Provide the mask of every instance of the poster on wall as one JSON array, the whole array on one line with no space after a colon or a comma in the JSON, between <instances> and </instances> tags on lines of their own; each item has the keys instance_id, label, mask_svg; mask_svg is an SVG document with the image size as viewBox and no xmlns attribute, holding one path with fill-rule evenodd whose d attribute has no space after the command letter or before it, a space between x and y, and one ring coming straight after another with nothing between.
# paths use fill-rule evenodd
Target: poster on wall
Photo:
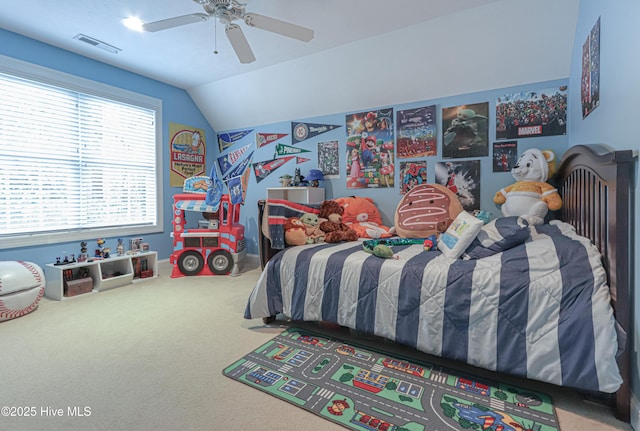
<instances>
[{"instance_id":1,"label":"poster on wall","mask_svg":"<svg viewBox=\"0 0 640 431\"><path fill-rule=\"evenodd\" d=\"M334 140L330 141L320 142L317 145L318 169L322 171L324 179L330 179L339 178L339 145L338 140Z\"/></svg>"},{"instance_id":2,"label":"poster on wall","mask_svg":"<svg viewBox=\"0 0 640 431\"><path fill-rule=\"evenodd\" d=\"M397 124L397 158L413 158L437 155L437 141L436 106L432 105L413 109L400 110L396 112Z\"/></svg>"},{"instance_id":3,"label":"poster on wall","mask_svg":"<svg viewBox=\"0 0 640 431\"><path fill-rule=\"evenodd\" d=\"M347 188L386 188L394 186L394 135L393 108L346 115L347 139L346 151L347 167Z\"/></svg>"},{"instance_id":4,"label":"poster on wall","mask_svg":"<svg viewBox=\"0 0 640 431\"><path fill-rule=\"evenodd\" d=\"M488 102L464 105L446 108L443 108L442 112L443 148L442 153L444 158L452 158L471 157L488 156L488 110L489 106Z\"/></svg>"},{"instance_id":5,"label":"poster on wall","mask_svg":"<svg viewBox=\"0 0 640 431\"><path fill-rule=\"evenodd\" d=\"M593 110L599 106L600 99L599 94L600 58L600 17L596 22L583 45L582 62L581 93L581 101L583 118L586 118Z\"/></svg>"},{"instance_id":6,"label":"poster on wall","mask_svg":"<svg viewBox=\"0 0 640 431\"><path fill-rule=\"evenodd\" d=\"M515 165L518 157L517 152L517 141L506 141L502 142L493 142L493 172L510 172Z\"/></svg>"},{"instance_id":7,"label":"poster on wall","mask_svg":"<svg viewBox=\"0 0 640 431\"><path fill-rule=\"evenodd\" d=\"M435 182L448 188L457 195L464 209L468 211L480 210L480 160L472 160L470 161L461 161L437 162L435 165Z\"/></svg>"},{"instance_id":8,"label":"poster on wall","mask_svg":"<svg viewBox=\"0 0 640 431\"><path fill-rule=\"evenodd\" d=\"M410 191L413 188L421 184L426 183L427 179L427 165L426 161L400 161L400 194L403 195Z\"/></svg>"},{"instance_id":9,"label":"poster on wall","mask_svg":"<svg viewBox=\"0 0 640 431\"><path fill-rule=\"evenodd\" d=\"M201 175L205 174L206 146L204 130L170 122L169 129L171 162L170 165L170 187L183 187L185 178Z\"/></svg>"},{"instance_id":10,"label":"poster on wall","mask_svg":"<svg viewBox=\"0 0 640 431\"><path fill-rule=\"evenodd\" d=\"M539 90L524 91L506 94L496 100L496 140L545 136L566 135L567 105L567 86L561 86L557 88L550 88Z\"/></svg>"}]
</instances>

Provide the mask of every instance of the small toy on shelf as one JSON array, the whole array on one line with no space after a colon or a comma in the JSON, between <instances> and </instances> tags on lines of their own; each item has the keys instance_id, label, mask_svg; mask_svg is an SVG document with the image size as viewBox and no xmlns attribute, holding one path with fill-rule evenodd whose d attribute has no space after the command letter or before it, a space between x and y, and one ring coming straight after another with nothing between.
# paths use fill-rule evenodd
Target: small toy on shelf
<instances>
[{"instance_id":1,"label":"small toy on shelf","mask_svg":"<svg viewBox=\"0 0 640 431\"><path fill-rule=\"evenodd\" d=\"M104 257L103 254L104 249L103 245L105 244L105 239L101 238L99 238L96 240L98 247L95 251L94 257L98 258L102 258Z\"/></svg>"},{"instance_id":2,"label":"small toy on shelf","mask_svg":"<svg viewBox=\"0 0 640 431\"><path fill-rule=\"evenodd\" d=\"M83 262L87 261L88 257L87 252L87 243L84 241L82 241L80 245L80 253L77 260L79 262Z\"/></svg>"},{"instance_id":3,"label":"small toy on shelf","mask_svg":"<svg viewBox=\"0 0 640 431\"><path fill-rule=\"evenodd\" d=\"M122 238L118 238L117 241L117 255L119 256L123 256L125 253L125 251Z\"/></svg>"}]
</instances>

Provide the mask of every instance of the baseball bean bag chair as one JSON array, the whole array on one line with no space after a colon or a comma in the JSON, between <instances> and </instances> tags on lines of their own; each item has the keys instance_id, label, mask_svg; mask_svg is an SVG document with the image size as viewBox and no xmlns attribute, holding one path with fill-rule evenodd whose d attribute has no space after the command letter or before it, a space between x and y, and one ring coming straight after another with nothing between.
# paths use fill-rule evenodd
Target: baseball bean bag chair
<instances>
[{"instance_id":1,"label":"baseball bean bag chair","mask_svg":"<svg viewBox=\"0 0 640 431\"><path fill-rule=\"evenodd\" d=\"M0 322L13 319L28 314L37 308L38 304L45 292L45 279L43 271L39 266L31 262L17 261L0 261Z\"/></svg>"}]
</instances>

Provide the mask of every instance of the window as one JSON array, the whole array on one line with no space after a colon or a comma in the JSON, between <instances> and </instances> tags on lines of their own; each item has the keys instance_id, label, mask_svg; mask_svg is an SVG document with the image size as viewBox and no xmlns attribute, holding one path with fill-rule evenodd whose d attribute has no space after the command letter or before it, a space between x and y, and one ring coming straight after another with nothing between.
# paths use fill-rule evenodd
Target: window
<instances>
[{"instance_id":1,"label":"window","mask_svg":"<svg viewBox=\"0 0 640 431\"><path fill-rule=\"evenodd\" d=\"M162 231L162 137L162 101L153 98L8 58L0 56L0 177L0 248L91 239L97 237L113 237Z\"/></svg>"}]
</instances>

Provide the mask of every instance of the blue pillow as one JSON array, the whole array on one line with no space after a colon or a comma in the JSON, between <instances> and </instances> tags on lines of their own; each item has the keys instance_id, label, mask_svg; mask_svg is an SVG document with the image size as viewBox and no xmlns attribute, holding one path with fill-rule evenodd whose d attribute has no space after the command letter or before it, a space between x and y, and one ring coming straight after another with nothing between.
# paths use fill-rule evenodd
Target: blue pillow
<instances>
[{"instance_id":1,"label":"blue pillow","mask_svg":"<svg viewBox=\"0 0 640 431\"><path fill-rule=\"evenodd\" d=\"M507 250L523 243L529 239L530 235L529 226L527 221L521 217L513 216L495 219L483 226L479 233L463 254L462 258L466 260L473 259L477 259L493 255Z\"/></svg>"}]
</instances>

